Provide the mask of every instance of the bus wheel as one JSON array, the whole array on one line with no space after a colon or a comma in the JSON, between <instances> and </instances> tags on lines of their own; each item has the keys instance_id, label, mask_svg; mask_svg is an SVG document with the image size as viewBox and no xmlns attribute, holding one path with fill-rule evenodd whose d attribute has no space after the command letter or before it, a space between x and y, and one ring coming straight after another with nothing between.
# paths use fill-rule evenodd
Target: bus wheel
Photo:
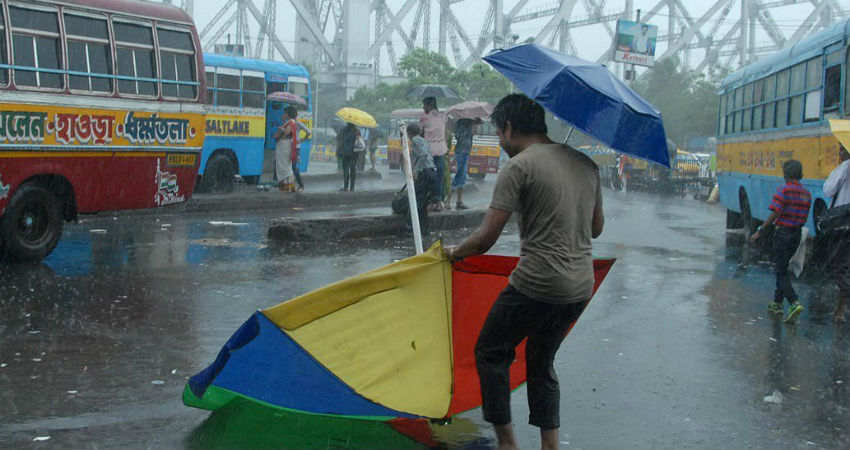
<instances>
[{"instance_id":1,"label":"bus wheel","mask_svg":"<svg viewBox=\"0 0 850 450\"><path fill-rule=\"evenodd\" d=\"M3 242L3 252L13 260L20 261L38 261L50 254L57 244L62 233L62 216L58 202L54 194L49 190L36 184L26 184L19 187L10 201L0 222L0 236Z\"/></svg>"},{"instance_id":2,"label":"bus wheel","mask_svg":"<svg viewBox=\"0 0 850 450\"><path fill-rule=\"evenodd\" d=\"M234 185L235 169L231 160L225 154L218 154L208 162L203 176L201 180L202 188L203 192L218 193L228 193L233 191Z\"/></svg>"}]
</instances>

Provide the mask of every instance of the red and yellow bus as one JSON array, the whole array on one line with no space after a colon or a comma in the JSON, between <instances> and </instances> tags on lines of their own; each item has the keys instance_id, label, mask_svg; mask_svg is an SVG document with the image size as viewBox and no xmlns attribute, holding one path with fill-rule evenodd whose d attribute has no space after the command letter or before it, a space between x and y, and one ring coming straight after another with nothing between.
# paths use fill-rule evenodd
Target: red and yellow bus
<instances>
[{"instance_id":1,"label":"red and yellow bus","mask_svg":"<svg viewBox=\"0 0 850 450\"><path fill-rule=\"evenodd\" d=\"M186 201L193 193L204 136L203 104L205 88L201 47L193 20L181 9L168 5L127 0L64 0L60 1L4 1L0 7L0 247L4 256L19 260L37 260L49 254L58 242L64 221L74 220L80 213L157 207Z\"/></svg>"}]
</instances>

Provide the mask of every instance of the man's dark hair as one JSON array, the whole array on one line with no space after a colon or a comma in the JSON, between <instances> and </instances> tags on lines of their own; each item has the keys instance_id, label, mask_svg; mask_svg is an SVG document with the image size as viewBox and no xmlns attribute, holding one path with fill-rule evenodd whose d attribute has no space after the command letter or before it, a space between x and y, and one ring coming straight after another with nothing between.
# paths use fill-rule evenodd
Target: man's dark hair
<instances>
[{"instance_id":1,"label":"man's dark hair","mask_svg":"<svg viewBox=\"0 0 850 450\"><path fill-rule=\"evenodd\" d=\"M784 177L790 179L799 180L803 178L803 167L801 162L794 159L790 159L783 164L783 173Z\"/></svg>"},{"instance_id":2,"label":"man's dark hair","mask_svg":"<svg viewBox=\"0 0 850 450\"><path fill-rule=\"evenodd\" d=\"M499 130L505 130L507 122L511 122L513 132L521 135L546 134L548 130L545 121L545 113L543 107L533 100L522 94L512 94L502 98L494 109L491 115L491 121Z\"/></svg>"},{"instance_id":3,"label":"man's dark hair","mask_svg":"<svg viewBox=\"0 0 850 450\"><path fill-rule=\"evenodd\" d=\"M648 25L644 24L642 24L641 28L643 29L647 29L648 31Z\"/></svg>"},{"instance_id":4,"label":"man's dark hair","mask_svg":"<svg viewBox=\"0 0 850 450\"><path fill-rule=\"evenodd\" d=\"M425 97L423 100L423 106L429 106L430 108L434 110L438 110L436 97L430 96L432 97Z\"/></svg>"},{"instance_id":5,"label":"man's dark hair","mask_svg":"<svg viewBox=\"0 0 850 450\"><path fill-rule=\"evenodd\" d=\"M287 106L285 109L286 114L291 118L297 118L298 114L298 113L295 107L291 106Z\"/></svg>"},{"instance_id":6,"label":"man's dark hair","mask_svg":"<svg viewBox=\"0 0 850 450\"><path fill-rule=\"evenodd\" d=\"M409 136L412 137L419 136L421 132L420 126L418 124L414 123L409 123L407 126L407 131Z\"/></svg>"}]
</instances>

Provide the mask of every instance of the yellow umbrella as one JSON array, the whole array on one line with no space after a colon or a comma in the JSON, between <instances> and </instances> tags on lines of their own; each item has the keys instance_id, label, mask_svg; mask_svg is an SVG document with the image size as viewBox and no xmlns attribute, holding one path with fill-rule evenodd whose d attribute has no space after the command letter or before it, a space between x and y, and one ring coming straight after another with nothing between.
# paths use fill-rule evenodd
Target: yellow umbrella
<instances>
[{"instance_id":1,"label":"yellow umbrella","mask_svg":"<svg viewBox=\"0 0 850 450\"><path fill-rule=\"evenodd\" d=\"M833 134L844 147L848 151L850 151L850 120L830 119L830 127Z\"/></svg>"},{"instance_id":2,"label":"yellow umbrella","mask_svg":"<svg viewBox=\"0 0 850 450\"><path fill-rule=\"evenodd\" d=\"M349 107L345 107L337 111L335 115L345 122L348 122L358 126L369 128L377 128L377 123L373 116L359 109Z\"/></svg>"}]
</instances>

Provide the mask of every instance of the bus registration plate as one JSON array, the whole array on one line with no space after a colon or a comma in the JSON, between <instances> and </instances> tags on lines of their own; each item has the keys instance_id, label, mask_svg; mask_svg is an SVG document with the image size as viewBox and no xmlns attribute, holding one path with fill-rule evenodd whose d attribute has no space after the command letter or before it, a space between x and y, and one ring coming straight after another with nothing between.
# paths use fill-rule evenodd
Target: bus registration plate
<instances>
[{"instance_id":1,"label":"bus registration plate","mask_svg":"<svg viewBox=\"0 0 850 450\"><path fill-rule=\"evenodd\" d=\"M196 155L192 154L167 154L167 166L194 166L196 161Z\"/></svg>"}]
</instances>

